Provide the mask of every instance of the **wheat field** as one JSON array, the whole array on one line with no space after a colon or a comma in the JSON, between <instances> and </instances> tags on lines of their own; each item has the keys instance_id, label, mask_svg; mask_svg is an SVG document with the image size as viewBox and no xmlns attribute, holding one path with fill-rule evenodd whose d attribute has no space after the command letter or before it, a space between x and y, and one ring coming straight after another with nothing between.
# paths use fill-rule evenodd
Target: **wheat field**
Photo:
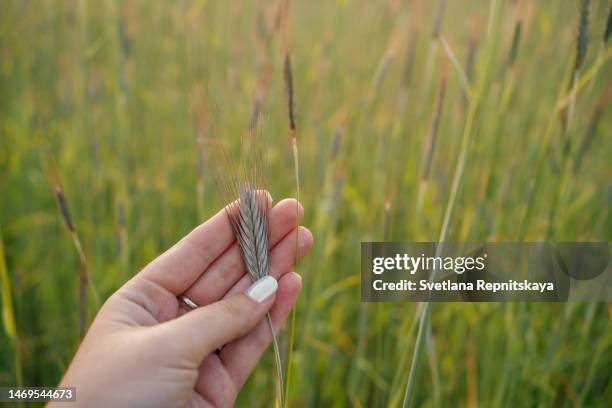
<instances>
[{"instance_id":1,"label":"wheat field","mask_svg":"<svg viewBox=\"0 0 612 408\"><path fill-rule=\"evenodd\" d=\"M304 283L291 334L291 321L279 338L289 379L286 406L305 407L328 406L604 407L612 400L610 369L612 365L611 309L607 303L432 303L429 322L418 337L419 305L412 303L360 303L360 241L610 241L612 237L612 154L610 1L534 1L317 0L292 2L286 9L282 1L54 1L3 0L0 21L0 268L4 328L0 336L0 385L57 385L78 344L79 334L109 295L143 266L224 205L215 187L202 135L218 138L233 152L240 151L240 140L255 124L267 142L269 192L277 200L297 193L284 72L286 54L291 56L296 138L299 149L300 200L307 211L303 223L315 236L314 251L297 266ZM270 350L239 396L237 406L271 407L275 380L274 357Z\"/></svg>"}]
</instances>

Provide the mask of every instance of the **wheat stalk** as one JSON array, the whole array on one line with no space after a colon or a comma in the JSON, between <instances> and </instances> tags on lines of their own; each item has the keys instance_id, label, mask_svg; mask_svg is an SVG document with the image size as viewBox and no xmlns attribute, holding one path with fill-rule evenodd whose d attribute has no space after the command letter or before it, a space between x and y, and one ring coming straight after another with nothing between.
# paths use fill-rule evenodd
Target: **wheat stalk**
<instances>
[{"instance_id":1,"label":"wheat stalk","mask_svg":"<svg viewBox=\"0 0 612 408\"><path fill-rule=\"evenodd\" d=\"M19 342L19 338L12 298L11 283L4 254L4 248L1 233L0 235L0 290L2 297L2 317L4 329L13 346L14 352L13 356L14 360L15 380L18 386L23 386L23 373L21 359L21 351Z\"/></svg>"},{"instance_id":2,"label":"wheat stalk","mask_svg":"<svg viewBox=\"0 0 612 408\"><path fill-rule=\"evenodd\" d=\"M432 161L435 148L438 130L442 113L445 96L446 86L446 71L444 68L442 74L440 81L437 98L436 98L434 110L432 114L431 123L427 135L426 141L423 152L424 159L422 163L421 176L417 199L417 220L419 219L421 213L424 197L426 193L430 174Z\"/></svg>"},{"instance_id":3,"label":"wheat stalk","mask_svg":"<svg viewBox=\"0 0 612 408\"><path fill-rule=\"evenodd\" d=\"M230 203L225 208L234 236L240 249L241 255L250 279L254 282L269 274L269 200L266 188L266 178L264 174L266 158L262 147L264 143L251 132L248 140L242 140L243 151L245 155L239 166L232 160L218 140L205 138L207 158L211 168L214 180L221 195ZM266 317L271 332L276 364L278 401L281 408L284 406L283 395L283 376L282 363L279 345L269 312Z\"/></svg>"},{"instance_id":4,"label":"wheat stalk","mask_svg":"<svg viewBox=\"0 0 612 408\"><path fill-rule=\"evenodd\" d=\"M79 316L78 335L80 341L85 334L87 324L88 300L88 291L91 289L95 305L99 306L99 296L95 287L90 279L88 263L83 246L75 225L57 170L54 159L50 158L44 162L45 170L52 185L54 195L60 212L65 224L69 231L76 252L79 258L79 272L78 276L79 280L78 289Z\"/></svg>"},{"instance_id":5,"label":"wheat stalk","mask_svg":"<svg viewBox=\"0 0 612 408\"><path fill-rule=\"evenodd\" d=\"M487 28L487 49L480 63L479 76L474 95L470 98L469 107L463 130L460 147L452 181L451 188L441 228L435 256L439 256L443 249L443 243L447 241L459 191L463 181L466 164L469 157L471 143L474 131L477 114L480 109L482 96L487 82L494 42L493 32L497 26L500 16L499 2L496 0L491 3ZM403 400L402 407L407 408L411 406L414 393L418 366L421 352L424 346L425 334L429 329L431 313L431 303L427 302L419 309L418 318L418 329ZM435 268L430 277L430 281L435 280L436 272Z\"/></svg>"},{"instance_id":6,"label":"wheat stalk","mask_svg":"<svg viewBox=\"0 0 612 408\"><path fill-rule=\"evenodd\" d=\"M233 202L225 208L235 237L241 250L241 254L251 280L254 282L269 274L269 243L268 200L265 190L257 190L252 181L246 180L239 185L239 200ZM283 406L282 362L280 356L280 350L270 314L268 312L267 319L271 331L277 369L279 406Z\"/></svg>"},{"instance_id":7,"label":"wheat stalk","mask_svg":"<svg viewBox=\"0 0 612 408\"><path fill-rule=\"evenodd\" d=\"M556 187L554 191L548 216L548 223L546 235L547 240L554 239L556 232L556 216L564 191L567 180L569 176L569 158L572 147L572 142L570 135L578 91L578 84L580 80L581 70L586 57L588 43L589 21L589 12L590 0L581 0L579 12L578 26L578 30L576 38L576 47L573 74L570 79L568 91L571 96L569 104L560 111L560 117L563 127L561 149L560 175L557 180Z\"/></svg>"},{"instance_id":8,"label":"wheat stalk","mask_svg":"<svg viewBox=\"0 0 612 408\"><path fill-rule=\"evenodd\" d=\"M87 293L90 282L88 270L88 266L86 257L72 217L68 207L64 192L60 184L56 184L53 188L57 203L66 225L70 232L71 237L80 262L79 275L79 287L78 291L79 307L79 322L78 331L79 339L83 339L87 323Z\"/></svg>"},{"instance_id":9,"label":"wheat stalk","mask_svg":"<svg viewBox=\"0 0 612 408\"><path fill-rule=\"evenodd\" d=\"M299 227L299 212L300 190L299 163L299 153L296 129L296 120L295 93L293 79L293 74L290 53L289 20L289 0L284 0L281 4L281 26L282 44L285 52L283 64L283 75L285 95L290 133L294 167L294 172L296 187L296 231ZM291 381L293 353L295 334L296 311L298 307L294 307L291 314L290 335L287 362L287 378L286 387L284 390L284 399L288 400L289 389ZM299 234L296 233L295 248L295 264L296 270L298 262Z\"/></svg>"},{"instance_id":10,"label":"wheat stalk","mask_svg":"<svg viewBox=\"0 0 612 408\"><path fill-rule=\"evenodd\" d=\"M608 102L612 93L612 89L603 91L597 102L589 120L588 124L583 134L582 140L576 152L576 155L574 159L573 172L577 173L581 165L583 157L593 141L597 128L602 117L604 109Z\"/></svg>"}]
</instances>

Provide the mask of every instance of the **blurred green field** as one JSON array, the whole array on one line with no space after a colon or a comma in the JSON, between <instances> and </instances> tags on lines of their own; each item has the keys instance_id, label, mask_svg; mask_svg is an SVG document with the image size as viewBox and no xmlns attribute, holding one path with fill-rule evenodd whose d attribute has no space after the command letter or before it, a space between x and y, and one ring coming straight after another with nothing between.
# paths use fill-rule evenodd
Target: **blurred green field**
<instances>
[{"instance_id":1,"label":"blurred green field","mask_svg":"<svg viewBox=\"0 0 612 408\"><path fill-rule=\"evenodd\" d=\"M302 202L316 242L312 254L297 267L305 281L297 312L289 406L401 406L416 343L418 304L361 304L359 300L360 241L610 241L612 236L612 139L610 41L604 42L610 2L594 0L588 4L587 38L577 47L580 1L448 1L443 11L432 1L292 1L288 23L295 88ZM276 200L296 193L282 73L284 54L277 1L38 1L4 0L0 16L0 234L7 273L2 275L4 329L0 335L0 385L57 385L77 346L79 259L53 194L56 170L85 252L92 281L102 301L148 262L221 207L198 135L208 132L236 147L248 130L255 99L262 99L262 129L269 147L269 188ZM430 327L424 334L412 401L415 406L555 406L607 406L611 400L612 335L608 303L450 304L433 304ZM237 406L270 406L274 396L274 358L269 352L240 394ZM429 133L442 77L447 83L427 179L423 177ZM89 320L101 305L89 296ZM576 57L586 45L586 60L576 65ZM288 329L281 342L288 348Z\"/></svg>"}]
</instances>

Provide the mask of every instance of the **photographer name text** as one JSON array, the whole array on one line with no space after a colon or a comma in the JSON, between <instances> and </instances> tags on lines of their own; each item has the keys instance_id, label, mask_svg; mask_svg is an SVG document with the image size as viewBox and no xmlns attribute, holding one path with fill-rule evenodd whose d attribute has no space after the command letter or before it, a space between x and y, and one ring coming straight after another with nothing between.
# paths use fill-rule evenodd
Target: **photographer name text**
<instances>
[{"instance_id":1,"label":"photographer name text","mask_svg":"<svg viewBox=\"0 0 612 408\"><path fill-rule=\"evenodd\" d=\"M377 278L372 281L372 289L377 292L384 291L433 291L444 292L448 291L457 292L485 291L494 293L499 292L532 291L543 293L555 291L554 282L535 282L526 280L488 281L484 279L476 279L472 281L455 281L448 279L433 282L430 278L433 272L452 272L459 275L473 271L480 272L486 271L487 254L476 257L444 257L419 255L421 256L413 256L406 254L397 254L390 257L373 257L372 262L372 272ZM396 279L392 281L386 281L382 279L382 275L390 272L399 273L403 278L407 272L411 278L418 273L427 273L429 277L417 280L405 279Z\"/></svg>"}]
</instances>

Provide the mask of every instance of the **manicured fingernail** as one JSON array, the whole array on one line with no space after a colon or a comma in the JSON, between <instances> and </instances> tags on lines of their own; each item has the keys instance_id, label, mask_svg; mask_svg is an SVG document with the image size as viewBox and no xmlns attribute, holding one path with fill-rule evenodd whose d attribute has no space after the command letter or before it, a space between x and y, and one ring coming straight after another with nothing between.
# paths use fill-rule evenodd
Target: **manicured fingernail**
<instances>
[{"instance_id":1,"label":"manicured fingernail","mask_svg":"<svg viewBox=\"0 0 612 408\"><path fill-rule=\"evenodd\" d=\"M278 287L278 283L276 279L269 275L260 279L255 282L247 289L246 294L252 299L259 303L262 303L276 292Z\"/></svg>"}]
</instances>

